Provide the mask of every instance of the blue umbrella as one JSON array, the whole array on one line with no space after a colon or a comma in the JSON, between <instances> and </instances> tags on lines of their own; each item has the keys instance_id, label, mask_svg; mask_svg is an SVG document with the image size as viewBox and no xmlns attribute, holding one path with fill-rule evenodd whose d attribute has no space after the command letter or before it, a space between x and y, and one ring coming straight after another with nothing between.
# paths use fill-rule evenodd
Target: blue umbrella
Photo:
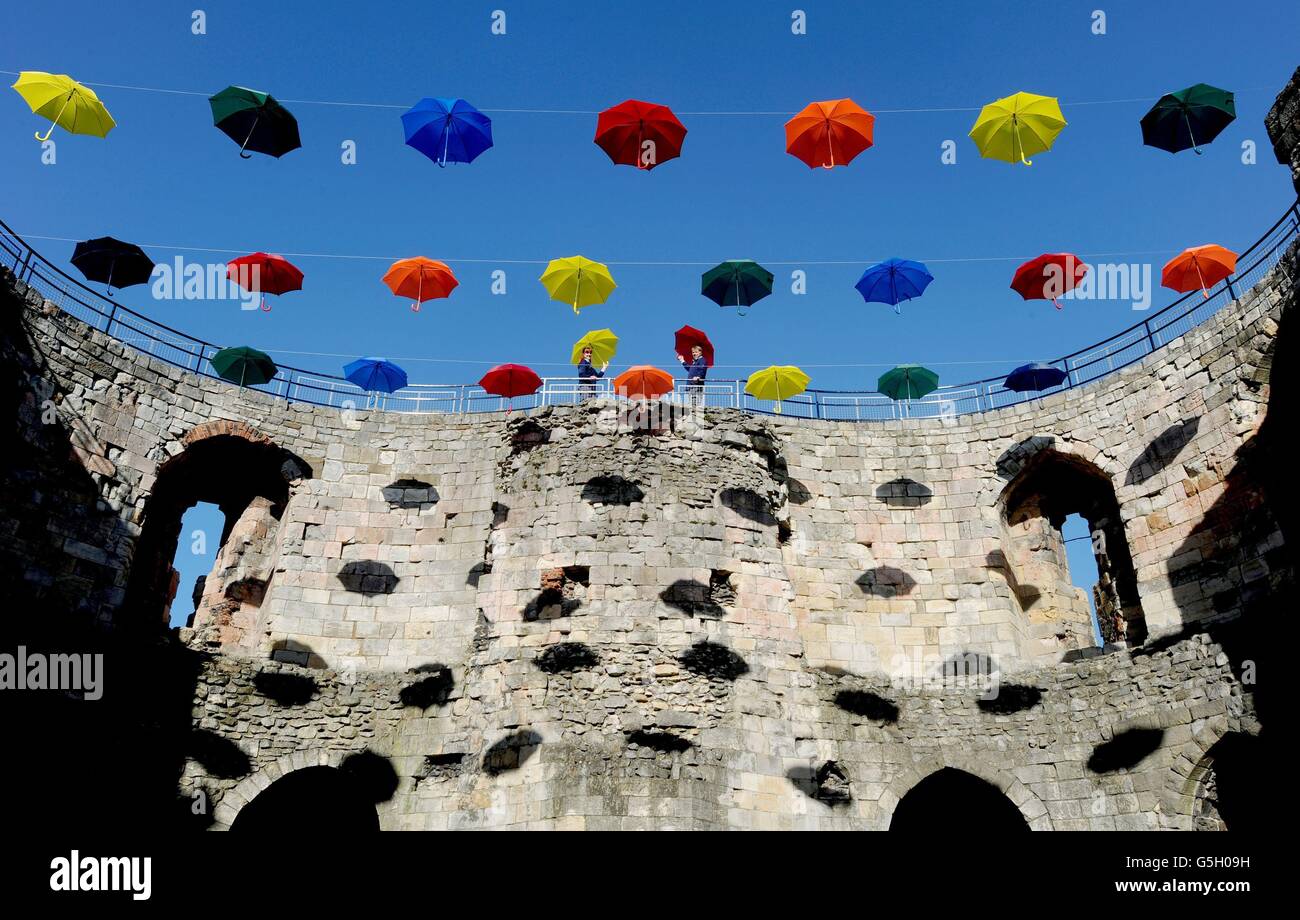
<instances>
[{"instance_id":1,"label":"blue umbrella","mask_svg":"<svg viewBox=\"0 0 1300 920\"><path fill-rule=\"evenodd\" d=\"M491 120L463 99L435 98L423 98L401 116L407 144L429 157L441 166L449 162L469 163L492 145Z\"/></svg>"},{"instance_id":2,"label":"blue umbrella","mask_svg":"<svg viewBox=\"0 0 1300 920\"><path fill-rule=\"evenodd\" d=\"M1040 391L1057 386L1067 377L1067 372L1057 367L1042 363L1030 363L1017 368L1004 380L1004 387L1009 390L1020 392Z\"/></svg>"},{"instance_id":3,"label":"blue umbrella","mask_svg":"<svg viewBox=\"0 0 1300 920\"><path fill-rule=\"evenodd\" d=\"M408 385L408 379L406 371L382 358L360 358L343 367L346 379L369 392L391 393Z\"/></svg>"},{"instance_id":4,"label":"blue umbrella","mask_svg":"<svg viewBox=\"0 0 1300 920\"><path fill-rule=\"evenodd\" d=\"M900 302L920 296L934 278L922 262L891 258L866 270L855 286L866 302L879 302L894 306L896 313L901 313Z\"/></svg>"}]
</instances>

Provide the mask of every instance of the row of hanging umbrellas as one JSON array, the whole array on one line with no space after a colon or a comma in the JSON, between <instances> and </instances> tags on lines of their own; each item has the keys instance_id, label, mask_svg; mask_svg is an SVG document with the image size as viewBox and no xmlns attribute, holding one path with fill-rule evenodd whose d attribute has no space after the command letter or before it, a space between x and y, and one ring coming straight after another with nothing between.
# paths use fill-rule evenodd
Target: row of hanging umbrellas
<instances>
[{"instance_id":1,"label":"row of hanging umbrellas","mask_svg":"<svg viewBox=\"0 0 1300 920\"><path fill-rule=\"evenodd\" d=\"M984 105L969 133L983 157L1031 166L1030 156L1049 150L1066 123L1056 97L1019 92ZM812 168L845 166L874 144L874 116L850 98L812 102L785 123L786 151ZM594 140L615 164L646 170L680 156L687 129L667 106L631 98L599 113ZM425 97L400 116L406 143L444 168L448 163L470 163L493 145L491 119L463 98ZM1197 154L1236 118L1233 93L1200 83L1162 96L1140 122L1144 144L1172 152L1193 149ZM214 125L239 145L240 156L247 159L255 152L278 158L301 145L296 118L269 93L232 84L209 98ZM92 89L64 75L24 70L12 86L27 103L32 112L51 121L50 128L36 139L47 140L56 125L72 133L104 137L117 124Z\"/></svg>"}]
</instances>

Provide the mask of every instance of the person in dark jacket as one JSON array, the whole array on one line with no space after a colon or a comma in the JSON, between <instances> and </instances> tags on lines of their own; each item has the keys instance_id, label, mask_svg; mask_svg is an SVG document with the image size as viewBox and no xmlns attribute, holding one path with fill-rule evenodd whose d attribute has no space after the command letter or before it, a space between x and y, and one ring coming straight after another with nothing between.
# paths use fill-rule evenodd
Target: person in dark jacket
<instances>
[{"instance_id":1,"label":"person in dark jacket","mask_svg":"<svg viewBox=\"0 0 1300 920\"><path fill-rule=\"evenodd\" d=\"M703 349L699 344L691 346L691 358L689 362L680 353L677 357L687 374L687 387L688 397L691 405L698 405L702 399L704 383L707 375L707 362L703 355Z\"/></svg>"},{"instance_id":2,"label":"person in dark jacket","mask_svg":"<svg viewBox=\"0 0 1300 920\"><path fill-rule=\"evenodd\" d=\"M579 390L579 401L596 396L596 381L603 377L608 366L608 361L597 370L592 363L592 350L589 346L584 348L581 354L581 361L578 366L577 372L580 385Z\"/></svg>"}]
</instances>

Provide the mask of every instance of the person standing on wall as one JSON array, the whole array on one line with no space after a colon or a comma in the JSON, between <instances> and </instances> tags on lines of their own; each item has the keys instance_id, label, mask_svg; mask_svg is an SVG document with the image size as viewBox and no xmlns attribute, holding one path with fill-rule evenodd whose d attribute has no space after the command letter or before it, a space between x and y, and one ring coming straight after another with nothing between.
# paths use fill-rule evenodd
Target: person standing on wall
<instances>
[{"instance_id":1,"label":"person standing on wall","mask_svg":"<svg viewBox=\"0 0 1300 920\"><path fill-rule=\"evenodd\" d=\"M691 346L691 359L689 363L682 355L678 354L677 358L687 372L687 389L689 402L693 406L699 405L702 399L708 365L701 346L697 344Z\"/></svg>"},{"instance_id":2,"label":"person standing on wall","mask_svg":"<svg viewBox=\"0 0 1300 920\"><path fill-rule=\"evenodd\" d=\"M577 372L579 383L579 401L596 396L596 381L604 376L609 362L604 363L598 371L592 364L592 348L588 346L582 350L581 361L578 365Z\"/></svg>"}]
</instances>

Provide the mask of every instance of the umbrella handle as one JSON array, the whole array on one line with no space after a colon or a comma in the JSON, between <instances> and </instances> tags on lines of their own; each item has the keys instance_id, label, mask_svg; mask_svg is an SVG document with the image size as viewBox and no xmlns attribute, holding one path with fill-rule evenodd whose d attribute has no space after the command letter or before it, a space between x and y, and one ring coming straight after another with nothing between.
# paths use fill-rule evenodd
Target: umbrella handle
<instances>
[{"instance_id":1,"label":"umbrella handle","mask_svg":"<svg viewBox=\"0 0 1300 920\"><path fill-rule=\"evenodd\" d=\"M1187 112L1187 108L1184 104L1183 109L1184 120L1188 130L1189 140L1191 140L1193 152L1198 156L1202 156L1203 152L1197 144L1195 140L1190 121Z\"/></svg>"},{"instance_id":2,"label":"umbrella handle","mask_svg":"<svg viewBox=\"0 0 1300 920\"><path fill-rule=\"evenodd\" d=\"M823 163L821 168L828 169L833 169L835 166L833 146L833 130L830 123L830 119L826 118L826 126L828 137L828 150L831 161L829 165Z\"/></svg>"},{"instance_id":3,"label":"umbrella handle","mask_svg":"<svg viewBox=\"0 0 1300 920\"><path fill-rule=\"evenodd\" d=\"M1057 310L1062 310L1063 306L1056 297L1051 298L1053 304Z\"/></svg>"},{"instance_id":4,"label":"umbrella handle","mask_svg":"<svg viewBox=\"0 0 1300 920\"><path fill-rule=\"evenodd\" d=\"M417 295L417 300L411 306L412 312L420 312L422 300L423 267L419 268Z\"/></svg>"},{"instance_id":5,"label":"umbrella handle","mask_svg":"<svg viewBox=\"0 0 1300 920\"><path fill-rule=\"evenodd\" d=\"M59 111L53 120L50 127L43 137L38 131L34 135L37 140L43 142L48 140L67 106L76 91L75 89L70 91Z\"/></svg>"},{"instance_id":6,"label":"umbrella handle","mask_svg":"<svg viewBox=\"0 0 1300 920\"><path fill-rule=\"evenodd\" d=\"M264 293L261 298L261 310L265 312L270 312L272 308L266 301Z\"/></svg>"},{"instance_id":7,"label":"umbrella handle","mask_svg":"<svg viewBox=\"0 0 1300 920\"><path fill-rule=\"evenodd\" d=\"M247 159L251 159L251 154L247 154L245 151L246 146L251 140L252 133L254 132L260 118L260 110L259 113L255 118L253 123L250 127L250 130L245 140L241 145L239 154L241 158Z\"/></svg>"}]
</instances>

